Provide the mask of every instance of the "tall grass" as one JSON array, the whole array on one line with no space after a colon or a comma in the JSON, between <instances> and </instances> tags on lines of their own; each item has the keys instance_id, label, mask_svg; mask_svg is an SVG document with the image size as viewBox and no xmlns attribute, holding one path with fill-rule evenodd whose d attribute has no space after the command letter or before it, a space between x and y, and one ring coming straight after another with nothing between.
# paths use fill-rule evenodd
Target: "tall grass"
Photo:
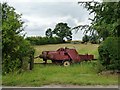
<instances>
[{"instance_id":1,"label":"tall grass","mask_svg":"<svg viewBox=\"0 0 120 90\"><path fill-rule=\"evenodd\" d=\"M113 85L118 83L118 80L117 75L99 75L98 76L96 67L96 62L84 62L80 64L74 64L71 66L67 67L52 65L45 65L37 64L33 70L34 71L28 71L20 74L14 73L8 74L10 75L3 76L3 87L4 85L7 86L39 86L53 84L61 84L68 85L66 84L77 85L111 85L111 84Z\"/></svg>"}]
</instances>

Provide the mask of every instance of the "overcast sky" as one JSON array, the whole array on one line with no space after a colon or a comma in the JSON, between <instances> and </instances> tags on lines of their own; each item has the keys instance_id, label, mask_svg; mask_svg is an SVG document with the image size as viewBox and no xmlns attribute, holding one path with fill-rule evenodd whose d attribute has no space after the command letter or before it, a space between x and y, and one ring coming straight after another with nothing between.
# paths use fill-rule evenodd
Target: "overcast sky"
<instances>
[{"instance_id":1,"label":"overcast sky","mask_svg":"<svg viewBox=\"0 0 120 90\"><path fill-rule=\"evenodd\" d=\"M8 2L9 5L14 7L16 9L17 13L21 13L22 15L22 19L25 23L24 26L26 26L25 30L26 36L45 36L45 32L47 28L52 28L53 30L56 24L61 22L68 23L68 26L73 27L83 24L90 24L90 21L88 19L89 17L93 17L93 15L89 15L89 12L80 5L78 5L78 0L66 0L66 2L62 0L29 0L3 0L5 3L5 1ZM73 40L81 40L83 35L83 31L80 31L80 29L77 33L73 32Z\"/></svg>"}]
</instances>

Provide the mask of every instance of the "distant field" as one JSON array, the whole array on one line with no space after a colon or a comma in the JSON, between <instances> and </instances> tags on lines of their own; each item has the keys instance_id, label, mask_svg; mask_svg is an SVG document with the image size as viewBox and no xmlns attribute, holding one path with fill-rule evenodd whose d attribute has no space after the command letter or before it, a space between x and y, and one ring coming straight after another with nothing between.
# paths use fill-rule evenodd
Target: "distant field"
<instances>
[{"instance_id":1,"label":"distant field","mask_svg":"<svg viewBox=\"0 0 120 90\"><path fill-rule=\"evenodd\" d=\"M88 54L86 53L91 54L93 54L97 60L98 56L98 52L97 49L99 45L97 44L92 44L88 43L87 45L83 44L58 44L46 45L34 46L35 50L36 50L35 55L36 56L42 53L42 51L46 51L47 49L47 51L52 50L57 50L57 49L62 47L75 48L78 52L80 54ZM36 58L35 63L42 62L42 59L37 59Z\"/></svg>"},{"instance_id":2,"label":"distant field","mask_svg":"<svg viewBox=\"0 0 120 90\"><path fill-rule=\"evenodd\" d=\"M115 74L102 74L104 75L98 74L98 67L99 65L97 61L91 61L93 62L88 61L90 62L83 62L79 64L74 64L68 67L64 67L59 65L47 64L48 65L36 64L34 65L34 69L31 71L26 71L22 73L18 74L16 73L18 72L12 73L2 77L2 85L5 86L30 86L28 87L34 86L38 87L36 86L53 85L77 85L81 86L92 85L104 85L102 86L109 85L117 85L118 83L118 76ZM55 50L61 47L66 47L73 48L73 45L79 53L82 54L88 53L89 54L94 54L96 59L98 57L98 53L97 49L99 45L95 44L86 44L88 45L80 44L57 44L55 45L48 45L34 46L34 47L36 50L35 56L39 55L42 51L47 50ZM36 63L42 62L42 60L40 59L36 59L35 62Z\"/></svg>"}]
</instances>

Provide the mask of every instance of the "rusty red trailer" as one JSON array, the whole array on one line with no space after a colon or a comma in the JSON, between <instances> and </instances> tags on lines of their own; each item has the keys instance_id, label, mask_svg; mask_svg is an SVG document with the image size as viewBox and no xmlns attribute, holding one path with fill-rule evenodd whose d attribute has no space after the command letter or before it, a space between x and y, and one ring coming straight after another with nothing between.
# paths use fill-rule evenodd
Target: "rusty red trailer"
<instances>
[{"instance_id":1,"label":"rusty red trailer","mask_svg":"<svg viewBox=\"0 0 120 90\"><path fill-rule=\"evenodd\" d=\"M37 57L42 58L43 58L43 62L44 60L46 64L47 62L47 60L52 60L53 63L60 63L64 65L65 66L67 66L73 63L81 62L82 61L86 61L94 59L94 55L92 55L84 54L86 55L78 54L79 53L75 50L77 49L63 48L59 48L58 50L54 51L43 51L42 54L41 54Z\"/></svg>"}]
</instances>

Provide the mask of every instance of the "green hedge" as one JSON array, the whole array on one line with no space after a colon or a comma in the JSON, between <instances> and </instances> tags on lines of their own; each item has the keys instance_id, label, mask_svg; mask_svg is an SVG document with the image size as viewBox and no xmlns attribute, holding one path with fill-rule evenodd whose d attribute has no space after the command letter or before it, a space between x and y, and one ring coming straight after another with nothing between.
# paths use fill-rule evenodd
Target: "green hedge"
<instances>
[{"instance_id":1,"label":"green hedge","mask_svg":"<svg viewBox=\"0 0 120 90\"><path fill-rule=\"evenodd\" d=\"M39 45L52 44L56 44L63 43L63 40L59 39L61 38L55 37L42 37L38 36L36 37L27 37L26 40L31 41L29 42L33 45Z\"/></svg>"},{"instance_id":2,"label":"green hedge","mask_svg":"<svg viewBox=\"0 0 120 90\"><path fill-rule=\"evenodd\" d=\"M99 53L99 57L100 63L106 68L104 69L111 70L119 70L120 68L120 54L119 56L120 52L120 49L119 51L120 48L119 49L120 44L120 37L108 37L99 47L98 49Z\"/></svg>"},{"instance_id":3,"label":"green hedge","mask_svg":"<svg viewBox=\"0 0 120 90\"><path fill-rule=\"evenodd\" d=\"M3 47L2 52L3 50L2 56L2 60L3 58L2 63L2 73L5 74L6 74L10 72L25 70L30 69L30 67L28 67L31 62L33 62L34 54L35 51L33 47L31 47L30 43L26 40L24 40L24 38L20 36L15 36L19 38L16 39L20 42L16 42L16 41L13 43L17 45L12 48L12 46L10 46L7 44L3 44ZM9 53L9 49L11 50ZM12 39L11 41L13 41Z\"/></svg>"}]
</instances>

